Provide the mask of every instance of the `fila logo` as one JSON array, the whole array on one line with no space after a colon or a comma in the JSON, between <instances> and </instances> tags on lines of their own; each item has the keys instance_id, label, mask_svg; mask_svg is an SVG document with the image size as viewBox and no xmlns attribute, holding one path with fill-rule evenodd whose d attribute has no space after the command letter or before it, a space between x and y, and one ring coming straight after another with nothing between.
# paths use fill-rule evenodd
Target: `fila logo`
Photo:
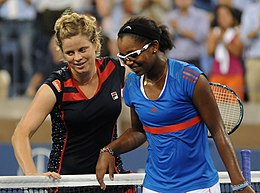
<instances>
[{"instance_id":1,"label":"fila logo","mask_svg":"<svg viewBox=\"0 0 260 193\"><path fill-rule=\"evenodd\" d=\"M112 92L111 95L113 100L117 100L119 98L118 95L116 91Z\"/></svg>"},{"instance_id":2,"label":"fila logo","mask_svg":"<svg viewBox=\"0 0 260 193\"><path fill-rule=\"evenodd\" d=\"M151 112L158 112L157 108L156 107L152 107Z\"/></svg>"}]
</instances>

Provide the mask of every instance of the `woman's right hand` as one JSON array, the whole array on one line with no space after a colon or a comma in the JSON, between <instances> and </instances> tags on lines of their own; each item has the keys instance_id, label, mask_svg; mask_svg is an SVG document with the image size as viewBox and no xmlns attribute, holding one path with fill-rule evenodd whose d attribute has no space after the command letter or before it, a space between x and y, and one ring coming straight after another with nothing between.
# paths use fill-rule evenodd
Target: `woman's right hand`
<instances>
[{"instance_id":1,"label":"woman's right hand","mask_svg":"<svg viewBox=\"0 0 260 193\"><path fill-rule=\"evenodd\" d=\"M54 179L61 179L61 178L60 174L55 172L49 172L51 171L40 174L43 176L47 176Z\"/></svg>"},{"instance_id":2,"label":"woman's right hand","mask_svg":"<svg viewBox=\"0 0 260 193\"><path fill-rule=\"evenodd\" d=\"M114 178L114 170L115 160L114 156L113 156L108 152L104 152L100 154L99 157L96 167L96 176L97 180L101 187L101 189L105 190L106 188L106 186L104 182L104 176L108 170L109 174L109 177L112 181Z\"/></svg>"}]
</instances>

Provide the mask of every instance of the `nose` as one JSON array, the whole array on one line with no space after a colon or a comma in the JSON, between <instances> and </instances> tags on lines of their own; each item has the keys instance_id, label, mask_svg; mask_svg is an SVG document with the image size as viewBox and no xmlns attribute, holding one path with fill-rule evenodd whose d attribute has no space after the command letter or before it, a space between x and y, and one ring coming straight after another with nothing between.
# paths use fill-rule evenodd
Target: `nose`
<instances>
[{"instance_id":1,"label":"nose","mask_svg":"<svg viewBox=\"0 0 260 193\"><path fill-rule=\"evenodd\" d=\"M80 61L82 58L81 54L79 52L75 52L74 57L75 62L76 61Z\"/></svg>"},{"instance_id":2,"label":"nose","mask_svg":"<svg viewBox=\"0 0 260 193\"><path fill-rule=\"evenodd\" d=\"M131 60L127 60L123 62L128 66L132 66L134 62Z\"/></svg>"}]
</instances>

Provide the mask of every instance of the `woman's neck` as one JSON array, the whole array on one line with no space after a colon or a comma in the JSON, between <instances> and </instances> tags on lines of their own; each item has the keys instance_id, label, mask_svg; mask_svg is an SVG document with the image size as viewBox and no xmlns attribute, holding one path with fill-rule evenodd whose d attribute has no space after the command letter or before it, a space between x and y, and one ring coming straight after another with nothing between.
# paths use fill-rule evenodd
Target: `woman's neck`
<instances>
[{"instance_id":1,"label":"woman's neck","mask_svg":"<svg viewBox=\"0 0 260 193\"><path fill-rule=\"evenodd\" d=\"M167 58L165 57L161 58L160 58L159 63L158 61L154 63L154 67L153 68L150 72L151 73L146 73L144 76L144 85L149 85L147 84L154 85L161 81L166 76L168 67L167 62Z\"/></svg>"},{"instance_id":2,"label":"woman's neck","mask_svg":"<svg viewBox=\"0 0 260 193\"><path fill-rule=\"evenodd\" d=\"M77 74L74 78L76 82L80 85L85 85L89 84L96 78L97 74L97 70L95 67L94 69L88 72L80 74Z\"/></svg>"}]
</instances>

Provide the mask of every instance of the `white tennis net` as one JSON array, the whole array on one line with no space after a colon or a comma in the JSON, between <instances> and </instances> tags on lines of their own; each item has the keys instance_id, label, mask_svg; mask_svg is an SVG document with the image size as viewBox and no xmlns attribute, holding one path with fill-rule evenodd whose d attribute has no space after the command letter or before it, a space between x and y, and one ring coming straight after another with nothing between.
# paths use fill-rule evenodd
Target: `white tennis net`
<instances>
[{"instance_id":1,"label":"white tennis net","mask_svg":"<svg viewBox=\"0 0 260 193\"><path fill-rule=\"evenodd\" d=\"M104 180L107 186L106 191L101 190L97 181L95 175L65 175L61 176L61 179L55 180L51 178L44 176L0 176L0 192L2 193L17 192L22 193L26 192L30 193L35 192L40 193L59 192L70 193L74 192L81 193L130 193L142 193L142 184L144 177L145 173L134 173L130 174L115 174L112 182L106 174ZM228 176L227 172L219 172L220 182L221 186L221 190L223 193L228 192L226 193L232 192L230 186L230 180ZM260 192L260 171L251 171L251 184L256 192Z\"/></svg>"}]
</instances>

